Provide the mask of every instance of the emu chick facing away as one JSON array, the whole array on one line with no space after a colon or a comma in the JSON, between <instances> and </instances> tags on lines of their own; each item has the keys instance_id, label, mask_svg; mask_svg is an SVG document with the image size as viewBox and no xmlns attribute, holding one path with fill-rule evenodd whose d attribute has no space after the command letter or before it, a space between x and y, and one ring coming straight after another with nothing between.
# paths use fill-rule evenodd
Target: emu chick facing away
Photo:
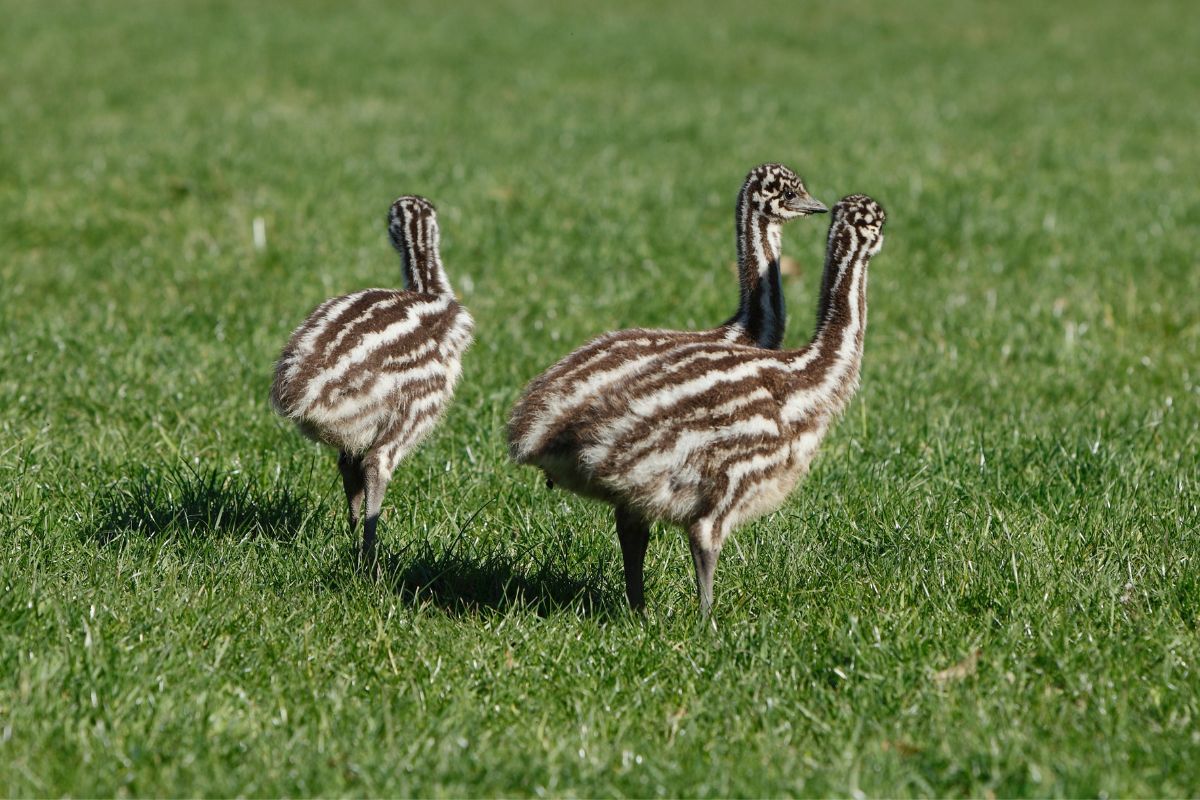
<instances>
[{"instance_id":1,"label":"emu chick facing away","mask_svg":"<svg viewBox=\"0 0 1200 800\"><path fill-rule=\"evenodd\" d=\"M293 332L276 365L271 401L277 413L293 421L306 436L337 449L353 535L365 503L363 558L368 564L375 560L376 528L386 490L396 466L434 428L449 402L461 373L461 356L471 342L473 319L456 301L440 260L438 223L434 206L422 197L406 196L394 201L388 217L389 235L403 261L404 289L368 289L325 301Z\"/></svg>"},{"instance_id":2,"label":"emu chick facing away","mask_svg":"<svg viewBox=\"0 0 1200 800\"><path fill-rule=\"evenodd\" d=\"M851 195L834 206L814 337L801 350L775 351L732 342L669 343L629 361L600 360L576 379L589 390L564 419L557 395L544 396L536 378L513 410L512 421L551 420L541 437L527 437L524 423L509 422L510 454L517 463L538 466L555 485L613 504L623 557L629 603L636 608L644 606L643 567L651 520L666 520L688 530L702 615L711 610L714 570L724 541L736 527L778 507L806 472L832 420L843 411L858 384L866 320L867 264L881 248L885 213L878 203L863 195Z\"/></svg>"}]
</instances>

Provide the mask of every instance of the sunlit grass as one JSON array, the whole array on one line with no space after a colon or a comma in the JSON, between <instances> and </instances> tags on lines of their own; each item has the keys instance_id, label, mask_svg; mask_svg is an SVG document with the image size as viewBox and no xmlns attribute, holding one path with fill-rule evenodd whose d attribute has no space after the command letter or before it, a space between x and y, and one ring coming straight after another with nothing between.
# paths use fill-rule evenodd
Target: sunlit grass
<instances>
[{"instance_id":1,"label":"sunlit grass","mask_svg":"<svg viewBox=\"0 0 1200 800\"><path fill-rule=\"evenodd\" d=\"M141 2L7 4L0 32L0 531L0 784L8 795L987 795L1192 795L1200 781L1199 577L1200 178L1199 17L1183 4L971 4L626 6ZM689 557L678 531L659 530L650 547L645 620L625 613L618 551L607 514L507 464L502 422L524 381L595 332L626 325L713 326L735 307L732 203L745 171L767 159L795 166L821 201L866 191L889 209L888 241L873 265L863 386L802 487L781 511L739 532L717 568L716 634L697 629ZM326 296L400 280L382 220L393 196L427 194L441 210L445 264L478 326L457 400L440 431L396 473L381 528L387 562L378 582L354 572L334 460L271 415L266 398L272 362L289 330ZM786 228L791 347L810 333L825 222L805 220Z\"/></svg>"}]
</instances>

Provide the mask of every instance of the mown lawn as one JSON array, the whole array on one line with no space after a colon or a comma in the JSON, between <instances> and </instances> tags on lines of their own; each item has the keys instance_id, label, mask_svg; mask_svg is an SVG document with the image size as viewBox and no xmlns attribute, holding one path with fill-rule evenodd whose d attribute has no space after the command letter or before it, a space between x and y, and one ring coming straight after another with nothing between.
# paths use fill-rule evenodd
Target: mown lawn
<instances>
[{"instance_id":1,"label":"mown lawn","mask_svg":"<svg viewBox=\"0 0 1200 800\"><path fill-rule=\"evenodd\" d=\"M8 1L0 29L0 786L5 795L1195 795L1200 784L1200 146L1200 14L1180 3L686 4L87 2ZM719 564L715 633L696 628L690 559L679 531L660 529L650 547L646 619L625 612L619 554L607 514L506 463L502 421L525 380L594 333L619 326L708 327L734 308L732 202L745 171L766 159L794 165L820 200L866 191L889 209L888 243L873 265L863 387L801 488L782 510L739 532ZM290 329L325 296L400 280L382 221L393 196L428 194L441 208L445 263L478 325L457 401L440 431L396 473L383 519L386 579L372 582L353 570L334 460L273 416L265 402L273 359ZM809 336L826 221L786 227L791 347Z\"/></svg>"}]
</instances>

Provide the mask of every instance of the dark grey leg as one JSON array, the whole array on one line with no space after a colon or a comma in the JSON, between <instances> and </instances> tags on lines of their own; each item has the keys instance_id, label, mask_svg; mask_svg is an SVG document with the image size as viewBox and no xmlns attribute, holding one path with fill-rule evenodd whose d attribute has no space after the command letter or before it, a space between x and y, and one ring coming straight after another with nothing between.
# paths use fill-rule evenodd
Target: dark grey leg
<instances>
[{"instance_id":1,"label":"dark grey leg","mask_svg":"<svg viewBox=\"0 0 1200 800\"><path fill-rule=\"evenodd\" d=\"M622 552L627 597L631 610L644 610L644 561L649 539L649 524L637 513L618 506L615 510L616 527Z\"/></svg>"},{"instance_id":2,"label":"dark grey leg","mask_svg":"<svg viewBox=\"0 0 1200 800\"><path fill-rule=\"evenodd\" d=\"M710 615L713 602L713 588L714 576L720 550L720 546L712 541L715 526L707 522L699 522L692 526L689 535L695 570L696 581L701 617L706 620Z\"/></svg>"},{"instance_id":3,"label":"dark grey leg","mask_svg":"<svg viewBox=\"0 0 1200 800\"><path fill-rule=\"evenodd\" d=\"M348 503L350 532L352 536L356 533L358 523L364 498L365 482L360 459L345 452L340 452L338 460L338 465Z\"/></svg>"},{"instance_id":4,"label":"dark grey leg","mask_svg":"<svg viewBox=\"0 0 1200 800\"><path fill-rule=\"evenodd\" d=\"M362 469L365 486L365 512L362 556L364 564L368 566L375 565L377 557L376 546L376 529L387 487L391 477L390 473L383 469L378 459L367 457L363 458Z\"/></svg>"}]
</instances>

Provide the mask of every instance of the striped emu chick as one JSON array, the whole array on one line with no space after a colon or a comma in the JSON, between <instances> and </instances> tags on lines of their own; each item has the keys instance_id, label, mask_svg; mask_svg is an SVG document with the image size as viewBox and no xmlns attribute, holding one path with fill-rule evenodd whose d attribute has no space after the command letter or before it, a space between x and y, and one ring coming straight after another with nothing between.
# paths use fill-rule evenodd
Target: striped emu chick
<instances>
[{"instance_id":1,"label":"striped emu chick","mask_svg":"<svg viewBox=\"0 0 1200 800\"><path fill-rule=\"evenodd\" d=\"M780 273L782 225L791 219L829 211L809 194L798 174L780 164L763 164L750 171L738 195L735 211L740 297L738 312L718 328L702 331L632 329L605 333L579 348L530 382L512 413L508 431L514 452L527 453L541 449L565 426L570 424L600 385L619 380L653 361L660 353L683 344L723 341L776 349L782 342L786 320Z\"/></svg>"},{"instance_id":2,"label":"striped emu chick","mask_svg":"<svg viewBox=\"0 0 1200 800\"><path fill-rule=\"evenodd\" d=\"M448 404L461 373L461 356L471 342L473 319L456 300L440 260L438 223L434 206L424 198L406 195L394 201L387 220L390 239L402 258L405 289L368 289L328 300L318 306L292 334L276 365L270 400L278 413L296 423L304 435L339 450L338 464L349 507L350 531L354 534L364 504L365 512L362 555L368 564L375 560L376 528L386 490L396 466L434 428Z\"/></svg>"},{"instance_id":3,"label":"striped emu chick","mask_svg":"<svg viewBox=\"0 0 1200 800\"><path fill-rule=\"evenodd\" d=\"M814 336L808 345L798 350L770 350L734 341L675 342L632 357L626 366L607 361L578 372L576 382L588 389L564 421L558 413L549 434L530 435L526 418L543 419L526 407L553 403L529 394L519 402L510 431L510 451L515 462L539 466L556 485L613 504L623 557L628 600L635 609L644 606L643 567L651 521L662 520L682 525L689 535L701 611L706 616L711 608L714 570L724 541L736 527L777 508L805 474L831 422L843 411L858 384L866 320L867 263L881 249L885 212L873 199L857 194L840 201L833 210Z\"/></svg>"}]
</instances>

